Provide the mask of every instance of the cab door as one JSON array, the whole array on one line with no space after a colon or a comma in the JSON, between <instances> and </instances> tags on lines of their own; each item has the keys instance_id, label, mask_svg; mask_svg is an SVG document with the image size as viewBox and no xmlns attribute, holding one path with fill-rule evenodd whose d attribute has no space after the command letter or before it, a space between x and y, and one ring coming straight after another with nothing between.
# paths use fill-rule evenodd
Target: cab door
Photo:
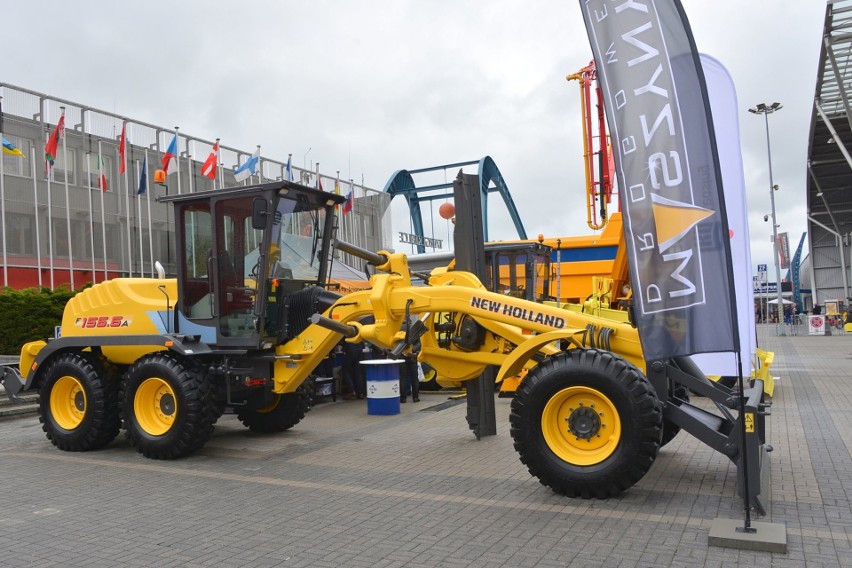
<instances>
[{"instance_id":1,"label":"cab door","mask_svg":"<svg viewBox=\"0 0 852 568\"><path fill-rule=\"evenodd\" d=\"M254 282L250 277L253 268L252 259L257 257L257 249L261 241L261 231L251 228L252 203L255 195L208 200L188 203L180 207L178 220L183 244L179 260L183 268L180 275L181 296L179 303L181 315L180 332L201 335L204 342L224 347L257 347L259 343L256 308L257 295Z\"/></svg>"}]
</instances>

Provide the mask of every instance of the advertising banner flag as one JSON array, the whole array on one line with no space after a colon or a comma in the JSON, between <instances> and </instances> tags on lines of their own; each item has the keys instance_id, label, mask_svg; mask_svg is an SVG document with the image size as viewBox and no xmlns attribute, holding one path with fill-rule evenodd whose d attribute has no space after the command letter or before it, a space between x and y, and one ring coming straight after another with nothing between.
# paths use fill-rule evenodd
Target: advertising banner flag
<instances>
[{"instance_id":1,"label":"advertising banner flag","mask_svg":"<svg viewBox=\"0 0 852 568\"><path fill-rule=\"evenodd\" d=\"M747 198L746 194L738 120L740 106L738 102L734 82L727 70L718 60L706 54L701 54L700 58L706 82L711 109L722 178L730 237L734 290L737 306L750 306L754 304L754 290L751 280L753 263L750 252ZM757 345L755 321L755 311L742 308L736 318L739 333L740 353L722 352L695 354L691 358L706 375L750 376ZM766 283L766 264L758 265L757 284Z\"/></svg>"},{"instance_id":2,"label":"advertising banner flag","mask_svg":"<svg viewBox=\"0 0 852 568\"><path fill-rule=\"evenodd\" d=\"M651 361L698 353L739 350L738 331L732 322L736 308L733 292L729 234L713 127L704 76L685 13L678 0L647 0L618 3L603 0L581 0L581 6L604 96L604 104L614 146L634 300L635 318L646 360Z\"/></svg>"},{"instance_id":3,"label":"advertising banner flag","mask_svg":"<svg viewBox=\"0 0 852 568\"><path fill-rule=\"evenodd\" d=\"M778 233L778 253L780 261L780 270L787 270L790 268L789 239L787 232Z\"/></svg>"}]
</instances>

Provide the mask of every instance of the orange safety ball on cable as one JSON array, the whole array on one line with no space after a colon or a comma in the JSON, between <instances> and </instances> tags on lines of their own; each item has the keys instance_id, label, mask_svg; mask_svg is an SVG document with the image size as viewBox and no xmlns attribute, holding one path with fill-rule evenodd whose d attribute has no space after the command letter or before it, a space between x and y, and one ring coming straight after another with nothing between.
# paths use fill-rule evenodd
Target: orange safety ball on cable
<instances>
[{"instance_id":1,"label":"orange safety ball on cable","mask_svg":"<svg viewBox=\"0 0 852 568\"><path fill-rule=\"evenodd\" d=\"M453 204L448 202L444 202L439 208L439 215L444 219L448 220L454 217L455 213L455 208Z\"/></svg>"}]
</instances>

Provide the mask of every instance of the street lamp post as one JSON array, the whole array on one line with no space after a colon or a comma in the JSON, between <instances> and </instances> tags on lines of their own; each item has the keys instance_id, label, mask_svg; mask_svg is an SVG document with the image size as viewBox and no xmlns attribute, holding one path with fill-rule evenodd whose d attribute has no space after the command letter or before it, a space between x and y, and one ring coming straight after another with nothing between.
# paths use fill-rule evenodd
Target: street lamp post
<instances>
[{"instance_id":1,"label":"street lamp post","mask_svg":"<svg viewBox=\"0 0 852 568\"><path fill-rule=\"evenodd\" d=\"M747 109L754 114L762 114L765 119L769 173L769 184L771 203L771 213L773 236L773 258L775 266L777 286L777 298L778 322L781 326L779 335L785 335L783 326L784 320L784 310L782 292L780 266L779 262L778 239L775 202L774 193L778 188L773 182L771 151L769 130L768 115L782 108L781 103L774 102L770 106L760 102L756 107Z\"/></svg>"}]
</instances>

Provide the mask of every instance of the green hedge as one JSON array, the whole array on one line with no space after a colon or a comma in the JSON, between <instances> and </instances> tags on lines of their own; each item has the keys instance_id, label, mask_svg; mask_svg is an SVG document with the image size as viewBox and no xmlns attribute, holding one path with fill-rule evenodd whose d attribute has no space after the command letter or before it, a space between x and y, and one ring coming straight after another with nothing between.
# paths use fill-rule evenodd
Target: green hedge
<instances>
[{"instance_id":1,"label":"green hedge","mask_svg":"<svg viewBox=\"0 0 852 568\"><path fill-rule=\"evenodd\" d=\"M30 341L53 337L55 326L60 325L64 308L69 299L78 292L62 288L56 290L31 288L20 290L6 288L0 296L0 354L11 355L19 355L22 346Z\"/></svg>"}]
</instances>

